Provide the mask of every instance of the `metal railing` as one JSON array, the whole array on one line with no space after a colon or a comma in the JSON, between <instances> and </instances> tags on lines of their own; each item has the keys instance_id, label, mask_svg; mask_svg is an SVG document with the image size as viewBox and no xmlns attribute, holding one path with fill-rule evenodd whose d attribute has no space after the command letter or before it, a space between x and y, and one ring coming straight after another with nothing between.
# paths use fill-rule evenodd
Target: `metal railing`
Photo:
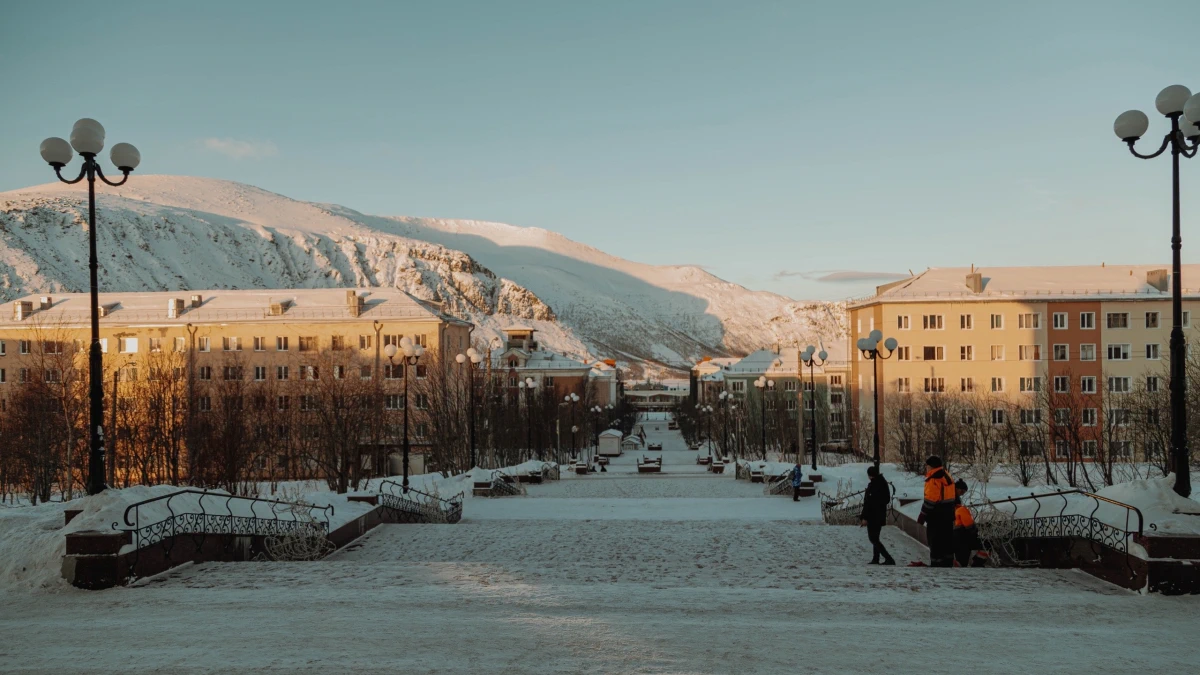
<instances>
[{"instance_id":1,"label":"metal railing","mask_svg":"<svg viewBox=\"0 0 1200 675\"><path fill-rule=\"evenodd\" d=\"M1008 506L1012 506L1012 512L1007 514L1012 524L1006 526L1006 536L1013 539L1028 538L1055 538L1078 537L1100 544L1129 555L1130 540L1143 534L1144 522L1143 514L1137 507L1081 490L1073 489L1050 493L1030 495L967 505L975 515L987 507L1002 512ZM1108 504L1124 510L1124 527L1114 525L1095 516L1103 504ZM1089 513L1066 513L1071 501L1067 495L1077 495L1093 503ZM1019 516L1020 502L1034 501L1034 513L1030 516ZM985 518L979 529L979 537L986 542L989 535L987 522ZM1130 526L1136 515L1136 529ZM1053 512L1054 506L1058 506L1058 512ZM1048 512L1043 515L1044 507Z\"/></svg>"},{"instance_id":2,"label":"metal railing","mask_svg":"<svg viewBox=\"0 0 1200 675\"><path fill-rule=\"evenodd\" d=\"M825 493L819 493L822 518L827 524L836 525L858 525L865 495L866 488L858 491L843 495L836 496ZM898 496L894 483L888 481L889 489L888 516L890 520L894 510L894 503Z\"/></svg>"},{"instance_id":3,"label":"metal railing","mask_svg":"<svg viewBox=\"0 0 1200 675\"><path fill-rule=\"evenodd\" d=\"M334 513L333 505L320 506L301 502L288 502L240 496L206 490L183 489L128 505L121 521L111 523L114 530L130 532L136 556L129 568L137 570L138 551L155 544L161 544L168 559L179 536L190 536L198 550L208 535L261 536L303 536L326 537L330 529L330 518Z\"/></svg>"},{"instance_id":4,"label":"metal railing","mask_svg":"<svg viewBox=\"0 0 1200 675\"><path fill-rule=\"evenodd\" d=\"M400 523L432 523L451 524L458 523L462 518L464 495L462 491L447 499L410 487L406 491L402 484L387 479L379 485L379 503L393 513Z\"/></svg>"}]
</instances>

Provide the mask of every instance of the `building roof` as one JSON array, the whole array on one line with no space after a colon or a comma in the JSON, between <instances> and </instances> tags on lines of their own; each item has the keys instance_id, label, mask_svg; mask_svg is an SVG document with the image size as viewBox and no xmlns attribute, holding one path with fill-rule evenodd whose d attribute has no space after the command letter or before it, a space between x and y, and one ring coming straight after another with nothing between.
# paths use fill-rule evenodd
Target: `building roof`
<instances>
[{"instance_id":1,"label":"building roof","mask_svg":"<svg viewBox=\"0 0 1200 675\"><path fill-rule=\"evenodd\" d=\"M184 325L190 323L280 322L313 321L363 321L396 319L444 321L464 325L471 324L446 315L432 303L419 300L398 288L348 288L250 290L192 290L184 291L99 293L99 305L108 311L99 321L113 325ZM88 325L90 321L90 301L87 293L48 293L25 296L14 302L31 302L35 311L24 321L15 320L13 310L0 311L0 326L11 327L48 324L69 326ZM174 299L182 300L184 309L176 318L168 318L168 303ZM363 302L358 317L352 314L347 292L354 292ZM280 315L271 312L274 303L287 303ZM51 308L39 309L42 297L51 297ZM193 295L201 298L201 306L192 308Z\"/></svg>"},{"instance_id":2,"label":"building roof","mask_svg":"<svg viewBox=\"0 0 1200 675\"><path fill-rule=\"evenodd\" d=\"M620 430L614 429L609 428L604 431L600 432L599 436L604 437L614 437L621 438L624 436Z\"/></svg>"},{"instance_id":3,"label":"building roof","mask_svg":"<svg viewBox=\"0 0 1200 675\"><path fill-rule=\"evenodd\" d=\"M592 371L592 365L571 358L562 354L544 349L526 351L514 348L493 356L493 368L500 370L509 369L507 357L511 353L519 353L526 361L518 370L557 370Z\"/></svg>"},{"instance_id":4,"label":"building roof","mask_svg":"<svg viewBox=\"0 0 1200 675\"><path fill-rule=\"evenodd\" d=\"M802 366L807 373L808 367L803 365L800 358L801 347L785 347L776 352L772 350L760 350L753 352L735 363L720 371L702 377L702 381L722 381L728 378L755 378L761 375L769 377L794 377ZM815 365L813 373L825 373L826 366L832 368L845 368L848 364L845 339L829 341L819 340L819 348L827 351L827 357L823 364Z\"/></svg>"},{"instance_id":5,"label":"building roof","mask_svg":"<svg viewBox=\"0 0 1200 675\"><path fill-rule=\"evenodd\" d=\"M939 301L958 302L984 300L1009 300L1018 299L1040 301L1051 300L1166 299L1170 298L1169 265L1101 265L1082 266L1006 267L956 267L932 268L906 279L878 287L876 294L851 300L848 305L853 308L883 302L922 302ZM1183 265L1182 279L1185 284L1190 280L1200 279L1200 264ZM967 276L974 273L980 273L981 290L975 293L968 285ZM1200 299L1200 285L1183 289L1186 296ZM1147 277L1153 271L1163 275L1154 283Z\"/></svg>"}]
</instances>

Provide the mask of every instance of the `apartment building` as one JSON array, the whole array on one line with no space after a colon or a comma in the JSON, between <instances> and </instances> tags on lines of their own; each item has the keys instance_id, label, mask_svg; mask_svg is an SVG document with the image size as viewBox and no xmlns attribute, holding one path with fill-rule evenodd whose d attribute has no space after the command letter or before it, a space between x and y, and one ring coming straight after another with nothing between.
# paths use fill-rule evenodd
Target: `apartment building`
<instances>
[{"instance_id":1,"label":"apartment building","mask_svg":"<svg viewBox=\"0 0 1200 675\"><path fill-rule=\"evenodd\" d=\"M1140 387L1153 391L1165 385L1171 325L1170 274L1162 265L1103 265L1070 267L934 268L903 280L878 287L875 294L848 303L852 345L875 329L898 342L896 352L876 364L885 426L888 418L886 406L891 394L984 394L1029 402L1030 416L1039 417L1043 412L1032 412L1039 400L1043 408L1056 397L1085 396L1084 426L1103 429L1106 414L1121 415L1121 397ZM852 403L863 432L855 441L865 451L870 446L874 404L874 380L871 361L856 353L851 361ZM1188 342L1196 338L1190 317L1200 306L1200 288L1185 289L1183 323ZM1200 278L1200 265L1185 265L1183 279ZM1044 414L1064 414L1058 407ZM1086 449L1098 440L1093 438L1084 442Z\"/></svg>"},{"instance_id":2,"label":"apartment building","mask_svg":"<svg viewBox=\"0 0 1200 675\"><path fill-rule=\"evenodd\" d=\"M394 389L404 376L404 364L387 360L382 349L406 336L428 348L427 356L409 374L418 380L439 363L440 352L455 354L469 347L472 324L447 316L436 303L422 301L394 288L364 288L360 289L218 290L183 292L103 293L99 296L101 349L114 386L161 378L187 379L195 412L207 413L220 403L220 388L243 382L248 386L271 385L277 406L303 410L306 396L288 390L322 378L384 382ZM0 314L0 413L13 387L29 381L55 382L71 365L82 369L90 339L89 294L57 294L20 298L11 304L12 311ZM424 435L419 401L415 401L411 441L421 445ZM401 406L399 394L387 393L386 404L390 410ZM384 440L393 446L400 441L394 438Z\"/></svg>"},{"instance_id":3,"label":"apartment building","mask_svg":"<svg viewBox=\"0 0 1200 675\"><path fill-rule=\"evenodd\" d=\"M518 394L527 378L533 379L535 383L534 391L540 394L549 393L557 399L573 393L583 398L589 380L593 380L593 370L597 384L593 386L593 404L606 405L612 402L613 389L594 364L572 358L545 348L536 339L534 327L517 325L502 329L505 336L503 343L492 355L492 375L500 385L507 388L512 395Z\"/></svg>"}]
</instances>

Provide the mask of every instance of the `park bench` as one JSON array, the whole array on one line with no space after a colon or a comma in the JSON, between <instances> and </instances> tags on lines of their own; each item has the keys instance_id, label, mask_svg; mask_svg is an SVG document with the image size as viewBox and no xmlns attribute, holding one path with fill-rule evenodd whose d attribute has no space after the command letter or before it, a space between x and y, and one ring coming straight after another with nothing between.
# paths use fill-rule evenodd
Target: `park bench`
<instances>
[{"instance_id":1,"label":"park bench","mask_svg":"<svg viewBox=\"0 0 1200 675\"><path fill-rule=\"evenodd\" d=\"M711 463L712 459L711 455L698 455L696 462L699 465L708 465Z\"/></svg>"},{"instance_id":2,"label":"park bench","mask_svg":"<svg viewBox=\"0 0 1200 675\"><path fill-rule=\"evenodd\" d=\"M597 462L601 465L608 465L610 461L608 456L601 455L597 457Z\"/></svg>"},{"instance_id":3,"label":"park bench","mask_svg":"<svg viewBox=\"0 0 1200 675\"><path fill-rule=\"evenodd\" d=\"M587 475L590 468L588 464L580 462L574 465L574 470L577 475Z\"/></svg>"},{"instance_id":4,"label":"park bench","mask_svg":"<svg viewBox=\"0 0 1200 675\"><path fill-rule=\"evenodd\" d=\"M489 481L473 481L473 496L479 496L486 497L490 496L492 487L492 481L488 480Z\"/></svg>"},{"instance_id":5,"label":"park bench","mask_svg":"<svg viewBox=\"0 0 1200 675\"><path fill-rule=\"evenodd\" d=\"M640 473L656 473L661 472L662 463L660 458L653 459L649 458L639 458L637 461L637 471Z\"/></svg>"},{"instance_id":6,"label":"park bench","mask_svg":"<svg viewBox=\"0 0 1200 675\"><path fill-rule=\"evenodd\" d=\"M763 483L765 479L763 469L761 468L751 466L750 471L750 483Z\"/></svg>"},{"instance_id":7,"label":"park bench","mask_svg":"<svg viewBox=\"0 0 1200 675\"><path fill-rule=\"evenodd\" d=\"M725 469L725 463L719 459L712 461L709 465L709 472L723 474Z\"/></svg>"}]
</instances>

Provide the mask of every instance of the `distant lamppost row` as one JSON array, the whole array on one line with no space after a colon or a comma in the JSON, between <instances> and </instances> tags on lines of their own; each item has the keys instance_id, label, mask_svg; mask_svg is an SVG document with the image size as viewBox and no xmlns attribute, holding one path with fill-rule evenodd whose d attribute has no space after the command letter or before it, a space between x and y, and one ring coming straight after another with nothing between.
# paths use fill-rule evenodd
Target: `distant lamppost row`
<instances>
[{"instance_id":1,"label":"distant lamppost row","mask_svg":"<svg viewBox=\"0 0 1200 675\"><path fill-rule=\"evenodd\" d=\"M880 427L881 423L880 414L880 390L878 384L878 360L890 358L894 354L898 343L895 338L888 338L884 341L880 330L872 330L868 337L860 338L857 342L857 346L864 357L872 362L874 395L874 465L878 470L880 463ZM886 356L879 348L881 340L887 352Z\"/></svg>"},{"instance_id":2,"label":"distant lamppost row","mask_svg":"<svg viewBox=\"0 0 1200 675\"><path fill-rule=\"evenodd\" d=\"M88 183L89 209L89 269L91 332L89 352L89 467L87 491L90 496L106 490L105 471L105 453L103 431L103 370L99 331L98 296L98 272L96 232L95 183L97 178L111 186L123 185L131 173L140 163L140 152L130 143L117 143L110 151L110 160L124 174L120 182L114 182L105 177L96 157L104 147L105 131L101 123L85 117L76 122L70 136L70 142L57 137L48 138L41 143L40 156L53 168L58 178L64 183L75 184L86 178ZM83 162L79 176L71 181L63 177L61 171L72 159L73 149L81 155Z\"/></svg>"},{"instance_id":3,"label":"distant lamppost row","mask_svg":"<svg viewBox=\"0 0 1200 675\"><path fill-rule=\"evenodd\" d=\"M720 448L723 456L727 452L729 444L729 413L732 397L727 390L722 390L718 396L718 400L722 410L722 443Z\"/></svg>"},{"instance_id":4,"label":"distant lamppost row","mask_svg":"<svg viewBox=\"0 0 1200 675\"><path fill-rule=\"evenodd\" d=\"M768 389L773 391L775 386L774 380L769 380L763 375L754 381L754 386L760 390L760 433L761 455L765 461L767 457L766 428L766 419L765 415Z\"/></svg>"},{"instance_id":5,"label":"distant lamppost row","mask_svg":"<svg viewBox=\"0 0 1200 675\"><path fill-rule=\"evenodd\" d=\"M527 377L518 384L519 389L525 392L525 397L527 425L527 452L533 452L532 431L532 396L533 392L537 386L537 382L531 377ZM537 454L540 461L542 459L540 449Z\"/></svg>"},{"instance_id":6,"label":"distant lamppost row","mask_svg":"<svg viewBox=\"0 0 1200 675\"><path fill-rule=\"evenodd\" d=\"M402 490L406 493L409 488L409 465L410 451L409 428L409 370L416 365L425 350L421 344L412 342L410 338L406 336L401 338L398 350L396 344L389 344L383 351L394 369L394 359L399 350L402 356L404 384L403 403L404 412L403 419L403 471Z\"/></svg>"},{"instance_id":7,"label":"distant lamppost row","mask_svg":"<svg viewBox=\"0 0 1200 675\"><path fill-rule=\"evenodd\" d=\"M576 457L576 437L577 427L575 424L575 412L576 404L580 401L580 397L575 393L571 393L564 396L564 403L570 408L571 420L571 455Z\"/></svg>"},{"instance_id":8,"label":"distant lamppost row","mask_svg":"<svg viewBox=\"0 0 1200 675\"><path fill-rule=\"evenodd\" d=\"M1135 150L1134 145L1148 130L1149 118L1140 110L1129 110L1118 116L1114 124L1114 131L1136 158L1149 159L1159 156L1170 147L1172 158L1172 330L1170 336L1170 394L1172 425L1171 430L1171 461L1175 475L1174 492L1185 497L1191 494L1189 449L1187 444L1185 342L1182 327L1181 241L1179 169L1180 157L1191 158L1195 156L1200 145L1200 94L1193 95L1189 89L1181 85L1171 85L1162 90L1156 98L1155 105L1158 111L1170 120L1170 129L1156 152L1146 155Z\"/></svg>"},{"instance_id":9,"label":"distant lamppost row","mask_svg":"<svg viewBox=\"0 0 1200 675\"><path fill-rule=\"evenodd\" d=\"M806 349L800 356L802 363L808 366L810 376L809 380L811 391L810 397L812 401L812 412L810 416L811 446L812 459L811 468L816 472L817 466L816 400L815 379L814 368L825 364L828 355L825 350L821 350L814 360L814 352L816 348L812 345L808 345Z\"/></svg>"},{"instance_id":10,"label":"distant lamppost row","mask_svg":"<svg viewBox=\"0 0 1200 675\"><path fill-rule=\"evenodd\" d=\"M468 422L470 459L471 469L474 469L477 464L475 418L476 409L475 400L475 373L484 357L472 347L467 350L465 354L461 353L456 356L456 362L466 367L468 374Z\"/></svg>"}]
</instances>

